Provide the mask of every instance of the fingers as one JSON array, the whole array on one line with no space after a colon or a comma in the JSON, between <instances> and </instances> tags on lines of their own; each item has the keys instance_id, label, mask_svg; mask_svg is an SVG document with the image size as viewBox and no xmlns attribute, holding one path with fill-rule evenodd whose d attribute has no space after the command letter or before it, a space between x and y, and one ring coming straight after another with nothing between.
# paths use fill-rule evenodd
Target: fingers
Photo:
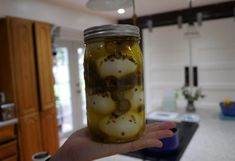
<instances>
[{"instance_id":1,"label":"fingers","mask_svg":"<svg viewBox=\"0 0 235 161\"><path fill-rule=\"evenodd\" d=\"M146 126L146 130L147 132L150 131L160 130L171 129L176 127L176 124L173 122L164 122L160 123L155 123L147 124Z\"/></svg>"},{"instance_id":2,"label":"fingers","mask_svg":"<svg viewBox=\"0 0 235 161\"><path fill-rule=\"evenodd\" d=\"M150 138L161 139L169 137L172 137L173 136L173 132L170 130L157 130L159 131L155 131L147 133L145 137L143 138Z\"/></svg>"},{"instance_id":3,"label":"fingers","mask_svg":"<svg viewBox=\"0 0 235 161\"><path fill-rule=\"evenodd\" d=\"M142 150L140 149L155 147L159 147L159 148L163 146L162 142L159 140L155 138L156 139L150 138L148 139L142 139L127 143L122 146L122 153L124 153L133 151Z\"/></svg>"},{"instance_id":4,"label":"fingers","mask_svg":"<svg viewBox=\"0 0 235 161\"><path fill-rule=\"evenodd\" d=\"M156 147L160 148L164 145L163 144L159 139L160 139L173 136L173 132L170 130L168 129L175 128L176 126L176 124L172 122L165 122L163 123L156 123L148 124L147 123L146 128L142 136L137 140L131 142L120 144L103 144L104 147L102 148L103 150L102 154L106 154L104 155L107 156L119 153L124 153L132 151L136 151L141 149L148 148Z\"/></svg>"},{"instance_id":5,"label":"fingers","mask_svg":"<svg viewBox=\"0 0 235 161\"><path fill-rule=\"evenodd\" d=\"M162 142L158 139L168 138L166 137L171 137L173 136L173 132L170 130L154 130L156 131L151 131L144 134L144 136L140 139L133 142L127 143L126 149L124 150L129 151L135 151L146 148L157 147L159 148L163 146ZM170 128L172 127L171 125Z\"/></svg>"},{"instance_id":6,"label":"fingers","mask_svg":"<svg viewBox=\"0 0 235 161\"><path fill-rule=\"evenodd\" d=\"M146 129L144 135L143 133L142 137L135 141L130 142L128 143L120 144L117 146L115 146L118 153L124 153L132 151L135 151L146 148L157 147L159 148L163 146L163 143L158 139L160 139L173 136L173 132L170 130L169 129L173 128L176 126L175 123L167 122L165 123L155 123L146 125ZM110 149L109 152L111 152Z\"/></svg>"},{"instance_id":7,"label":"fingers","mask_svg":"<svg viewBox=\"0 0 235 161\"><path fill-rule=\"evenodd\" d=\"M160 130L165 129L171 129L176 127L176 123L174 122L162 122L164 123L160 123L159 126L159 130L162 129Z\"/></svg>"}]
</instances>

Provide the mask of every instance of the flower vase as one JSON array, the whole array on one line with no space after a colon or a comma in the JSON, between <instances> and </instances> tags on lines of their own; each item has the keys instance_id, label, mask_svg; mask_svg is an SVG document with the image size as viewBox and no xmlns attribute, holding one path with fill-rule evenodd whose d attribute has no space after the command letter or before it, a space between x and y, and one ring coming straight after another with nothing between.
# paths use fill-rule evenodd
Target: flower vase
<instances>
[{"instance_id":1,"label":"flower vase","mask_svg":"<svg viewBox=\"0 0 235 161\"><path fill-rule=\"evenodd\" d=\"M194 103L194 101L189 101L188 99L188 103L186 109L187 112L195 112L196 110Z\"/></svg>"}]
</instances>

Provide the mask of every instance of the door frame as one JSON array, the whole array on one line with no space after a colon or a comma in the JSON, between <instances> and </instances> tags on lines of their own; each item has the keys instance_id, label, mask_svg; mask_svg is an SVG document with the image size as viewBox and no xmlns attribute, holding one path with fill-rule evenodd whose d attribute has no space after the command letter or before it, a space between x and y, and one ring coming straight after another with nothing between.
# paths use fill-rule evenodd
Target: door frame
<instances>
[{"instance_id":1,"label":"door frame","mask_svg":"<svg viewBox=\"0 0 235 161\"><path fill-rule=\"evenodd\" d=\"M71 96L72 116L72 131L67 132L61 135L61 138L66 138L70 136L73 132L83 127L83 115L81 103L82 102L81 97L81 95L79 98L79 89L80 91L79 83L79 79L78 60L78 56L77 49L80 47L84 47L84 43L82 41L68 40L56 40L56 47L66 47L68 51L68 55L69 71L70 88Z\"/></svg>"}]
</instances>

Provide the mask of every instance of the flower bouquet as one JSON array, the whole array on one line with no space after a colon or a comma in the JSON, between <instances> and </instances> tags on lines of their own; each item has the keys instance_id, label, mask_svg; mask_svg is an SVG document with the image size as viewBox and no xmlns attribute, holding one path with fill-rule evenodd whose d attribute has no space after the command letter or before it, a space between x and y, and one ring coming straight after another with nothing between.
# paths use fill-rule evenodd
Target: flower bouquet
<instances>
[{"instance_id":1,"label":"flower bouquet","mask_svg":"<svg viewBox=\"0 0 235 161\"><path fill-rule=\"evenodd\" d=\"M205 96L206 95L202 94L202 89L197 87L192 87L184 86L181 88L182 94L185 98L186 99L188 104L187 103L186 111L190 112L194 112L196 109L194 105L194 102L200 99L200 98L204 98Z\"/></svg>"}]
</instances>

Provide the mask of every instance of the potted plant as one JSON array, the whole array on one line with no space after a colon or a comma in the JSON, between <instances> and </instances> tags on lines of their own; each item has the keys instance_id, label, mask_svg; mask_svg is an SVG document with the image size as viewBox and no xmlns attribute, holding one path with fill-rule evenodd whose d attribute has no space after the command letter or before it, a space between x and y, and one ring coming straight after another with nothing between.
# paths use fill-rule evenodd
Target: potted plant
<instances>
[{"instance_id":1,"label":"potted plant","mask_svg":"<svg viewBox=\"0 0 235 161\"><path fill-rule=\"evenodd\" d=\"M181 88L182 94L185 98L187 100L187 104L186 111L191 112L195 112L196 110L194 103L196 101L200 99L200 98L204 98L205 96L206 95L202 94L202 92L201 88L195 87L194 88L192 87L184 86Z\"/></svg>"}]
</instances>

